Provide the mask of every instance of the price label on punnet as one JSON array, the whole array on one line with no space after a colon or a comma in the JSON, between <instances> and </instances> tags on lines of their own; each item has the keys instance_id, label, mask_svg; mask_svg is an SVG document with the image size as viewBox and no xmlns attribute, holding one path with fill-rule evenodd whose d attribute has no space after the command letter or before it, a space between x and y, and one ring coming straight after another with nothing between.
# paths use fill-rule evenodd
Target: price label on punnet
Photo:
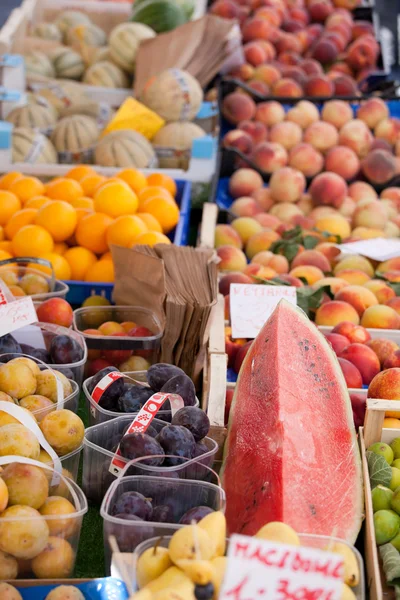
<instances>
[{"instance_id":1,"label":"price label on punnet","mask_svg":"<svg viewBox=\"0 0 400 600\"><path fill-rule=\"evenodd\" d=\"M343 559L340 555L308 547L292 546L240 535L234 535L230 538L226 573L218 600L341 600L344 575L344 566Z\"/></svg>"},{"instance_id":2,"label":"price label on punnet","mask_svg":"<svg viewBox=\"0 0 400 600\"><path fill-rule=\"evenodd\" d=\"M7 285L0 279L0 336L10 333L27 325L37 322L37 317L32 298L29 296L17 299L12 295Z\"/></svg>"}]
</instances>

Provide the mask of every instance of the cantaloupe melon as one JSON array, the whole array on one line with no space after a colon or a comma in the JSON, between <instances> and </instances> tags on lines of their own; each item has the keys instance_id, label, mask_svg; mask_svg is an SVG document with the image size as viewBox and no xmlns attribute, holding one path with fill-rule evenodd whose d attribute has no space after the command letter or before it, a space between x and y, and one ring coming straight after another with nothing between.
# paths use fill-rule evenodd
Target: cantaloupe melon
<instances>
[{"instance_id":1,"label":"cantaloupe melon","mask_svg":"<svg viewBox=\"0 0 400 600\"><path fill-rule=\"evenodd\" d=\"M42 163L49 164L57 163L57 153L51 141L43 134L33 129L27 128L14 128L12 135L12 158L13 162L22 162L34 164Z\"/></svg>"},{"instance_id":2,"label":"cantaloupe melon","mask_svg":"<svg viewBox=\"0 0 400 600\"><path fill-rule=\"evenodd\" d=\"M85 115L73 115L61 119L57 124L53 131L51 139L56 149L59 153L73 153L85 150L93 146L97 140L100 133L95 120Z\"/></svg>"},{"instance_id":3,"label":"cantaloupe melon","mask_svg":"<svg viewBox=\"0 0 400 600\"><path fill-rule=\"evenodd\" d=\"M102 46L104 47L96 48L91 48L91 52L89 56L89 65L92 65L98 62L105 61L111 61L110 52L109 46Z\"/></svg>"},{"instance_id":4,"label":"cantaloupe melon","mask_svg":"<svg viewBox=\"0 0 400 600\"><path fill-rule=\"evenodd\" d=\"M85 44L89 46L95 46L100 47L106 45L107 41L106 33L99 27L93 24L82 24L69 28L66 33L66 43L71 46L74 45Z\"/></svg>"},{"instance_id":5,"label":"cantaloupe melon","mask_svg":"<svg viewBox=\"0 0 400 600\"><path fill-rule=\"evenodd\" d=\"M138 168L157 167L157 160L153 148L147 139L137 132L130 130L119 130L110 133L101 140L96 146L94 155L95 163L102 166L106 166L122 168L134 167Z\"/></svg>"},{"instance_id":6,"label":"cantaloupe melon","mask_svg":"<svg viewBox=\"0 0 400 600\"><path fill-rule=\"evenodd\" d=\"M72 27L82 24L88 25L92 23L88 15L79 11L69 10L61 12L55 21L55 24L60 30L63 35Z\"/></svg>"},{"instance_id":7,"label":"cantaloupe melon","mask_svg":"<svg viewBox=\"0 0 400 600\"><path fill-rule=\"evenodd\" d=\"M167 124L158 131L152 140L152 143L158 158L159 166L163 168L179 168L186 169L188 168L191 155L192 143L194 139L202 137L206 135L205 131L195 124L190 122L173 122Z\"/></svg>"},{"instance_id":8,"label":"cantaloupe melon","mask_svg":"<svg viewBox=\"0 0 400 600\"><path fill-rule=\"evenodd\" d=\"M71 48L59 47L50 52L50 58L52 61L55 71L57 77L78 80L81 78L85 71L85 64L80 54Z\"/></svg>"},{"instance_id":9,"label":"cantaloupe melon","mask_svg":"<svg viewBox=\"0 0 400 600\"><path fill-rule=\"evenodd\" d=\"M113 29L109 37L110 56L113 62L128 73L133 73L136 55L141 41L155 37L155 32L148 26L138 23L122 23Z\"/></svg>"},{"instance_id":10,"label":"cantaloupe melon","mask_svg":"<svg viewBox=\"0 0 400 600\"><path fill-rule=\"evenodd\" d=\"M54 66L51 61L46 54L40 51L32 51L24 55L25 69L27 76L31 75L33 76L38 75L46 77L55 77L56 74Z\"/></svg>"},{"instance_id":11,"label":"cantaloupe melon","mask_svg":"<svg viewBox=\"0 0 400 600\"><path fill-rule=\"evenodd\" d=\"M49 99L42 95L38 92L27 92L26 97L26 101L28 105L33 106L38 106L46 108L47 111L53 113L55 121L58 117L59 113L57 109L52 104Z\"/></svg>"},{"instance_id":12,"label":"cantaloupe melon","mask_svg":"<svg viewBox=\"0 0 400 600\"><path fill-rule=\"evenodd\" d=\"M32 33L33 37L38 37L42 39L51 40L59 42L63 41L62 40L62 34L59 28L55 24L51 23L44 22L38 24L33 28Z\"/></svg>"},{"instance_id":13,"label":"cantaloupe melon","mask_svg":"<svg viewBox=\"0 0 400 600\"><path fill-rule=\"evenodd\" d=\"M65 80L59 80L46 83L36 82L30 85L32 90L50 103L56 111L61 111L64 107L79 103L89 102L90 99L80 85L71 81Z\"/></svg>"},{"instance_id":14,"label":"cantaloupe melon","mask_svg":"<svg viewBox=\"0 0 400 600\"><path fill-rule=\"evenodd\" d=\"M64 108L60 111L60 117L62 118L75 115L84 115L90 117L96 121L99 129L103 129L113 116L114 116L115 112L109 104L92 101L74 104Z\"/></svg>"},{"instance_id":15,"label":"cantaloupe melon","mask_svg":"<svg viewBox=\"0 0 400 600\"><path fill-rule=\"evenodd\" d=\"M99 61L88 68L84 76L83 82L91 85L112 88L128 88L130 85L130 80L127 74L120 68L110 61Z\"/></svg>"},{"instance_id":16,"label":"cantaloupe melon","mask_svg":"<svg viewBox=\"0 0 400 600\"><path fill-rule=\"evenodd\" d=\"M187 72L176 68L168 69L153 77L146 83L140 97L141 101L152 110L158 114L166 121L190 121L196 116L203 100L203 92L197 80Z\"/></svg>"},{"instance_id":17,"label":"cantaloupe melon","mask_svg":"<svg viewBox=\"0 0 400 600\"><path fill-rule=\"evenodd\" d=\"M14 109L7 115L6 120L11 123L16 127L25 127L44 130L44 134L49 128L51 128L56 124L57 118L55 112L45 107L38 104L26 104L28 105L17 107Z\"/></svg>"}]
</instances>

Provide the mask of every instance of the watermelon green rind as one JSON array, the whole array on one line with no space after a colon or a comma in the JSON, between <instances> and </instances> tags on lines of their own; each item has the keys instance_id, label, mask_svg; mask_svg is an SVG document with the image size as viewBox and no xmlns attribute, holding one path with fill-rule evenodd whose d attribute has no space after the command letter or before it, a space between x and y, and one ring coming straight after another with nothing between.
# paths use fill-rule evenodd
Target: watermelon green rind
<instances>
[{"instance_id":1,"label":"watermelon green rind","mask_svg":"<svg viewBox=\"0 0 400 600\"><path fill-rule=\"evenodd\" d=\"M249 349L240 371L231 408L221 476L227 499L226 516L230 533L254 534L268 521L282 521L290 525L298 532L334 536L354 543L361 526L363 511L363 490L361 464L354 426L350 399L340 366L328 342L303 312L283 299L266 323Z\"/></svg>"},{"instance_id":2,"label":"watermelon green rind","mask_svg":"<svg viewBox=\"0 0 400 600\"><path fill-rule=\"evenodd\" d=\"M130 20L134 22L138 22L146 25L150 27L157 33L163 33L174 29L187 22L187 18L183 9L171 0L146 0L135 6L134 4Z\"/></svg>"},{"instance_id":3,"label":"watermelon green rind","mask_svg":"<svg viewBox=\"0 0 400 600\"><path fill-rule=\"evenodd\" d=\"M186 16L187 20L191 19L194 13L195 9L195 1L193 0L171 0L174 2L180 7L182 8ZM135 0L134 5L135 9L136 8L148 0Z\"/></svg>"}]
</instances>

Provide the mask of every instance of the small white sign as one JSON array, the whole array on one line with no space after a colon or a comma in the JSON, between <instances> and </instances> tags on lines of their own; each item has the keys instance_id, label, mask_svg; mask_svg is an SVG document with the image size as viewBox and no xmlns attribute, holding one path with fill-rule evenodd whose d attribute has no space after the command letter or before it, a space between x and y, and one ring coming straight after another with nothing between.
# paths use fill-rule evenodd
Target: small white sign
<instances>
[{"instance_id":1,"label":"small white sign","mask_svg":"<svg viewBox=\"0 0 400 600\"><path fill-rule=\"evenodd\" d=\"M344 573L343 557L338 554L322 551L315 548L291 546L240 535L234 535L230 537L227 567L219 598L221 600L339 600L342 596Z\"/></svg>"},{"instance_id":2,"label":"small white sign","mask_svg":"<svg viewBox=\"0 0 400 600\"><path fill-rule=\"evenodd\" d=\"M8 303L0 305L0 336L10 333L27 325L37 322L37 315L31 297L27 296Z\"/></svg>"},{"instance_id":3,"label":"small white sign","mask_svg":"<svg viewBox=\"0 0 400 600\"><path fill-rule=\"evenodd\" d=\"M382 262L400 256L400 239L382 238L372 238L374 239L365 240L337 245L337 246L343 253L354 254L359 254L371 259Z\"/></svg>"},{"instance_id":4,"label":"small white sign","mask_svg":"<svg viewBox=\"0 0 400 600\"><path fill-rule=\"evenodd\" d=\"M281 299L285 299L294 305L297 305L296 288L291 286L280 286L249 284L239 284L233 283L230 287L230 315L232 330L232 338L255 338Z\"/></svg>"}]
</instances>

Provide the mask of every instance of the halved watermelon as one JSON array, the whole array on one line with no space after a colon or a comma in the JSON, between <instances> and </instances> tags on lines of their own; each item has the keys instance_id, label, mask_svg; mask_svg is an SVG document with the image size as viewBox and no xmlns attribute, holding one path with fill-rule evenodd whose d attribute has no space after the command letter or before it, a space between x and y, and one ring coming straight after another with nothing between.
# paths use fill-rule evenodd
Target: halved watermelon
<instances>
[{"instance_id":1,"label":"halved watermelon","mask_svg":"<svg viewBox=\"0 0 400 600\"><path fill-rule=\"evenodd\" d=\"M361 526L363 510L363 492L361 466L349 395L340 366L327 340L301 310L282 300L257 336L246 356L240 371L231 408L223 462L222 479L227 498L226 516L230 533L254 534L268 521L283 521L300 533L322 534L341 538L353 543Z\"/></svg>"}]
</instances>

